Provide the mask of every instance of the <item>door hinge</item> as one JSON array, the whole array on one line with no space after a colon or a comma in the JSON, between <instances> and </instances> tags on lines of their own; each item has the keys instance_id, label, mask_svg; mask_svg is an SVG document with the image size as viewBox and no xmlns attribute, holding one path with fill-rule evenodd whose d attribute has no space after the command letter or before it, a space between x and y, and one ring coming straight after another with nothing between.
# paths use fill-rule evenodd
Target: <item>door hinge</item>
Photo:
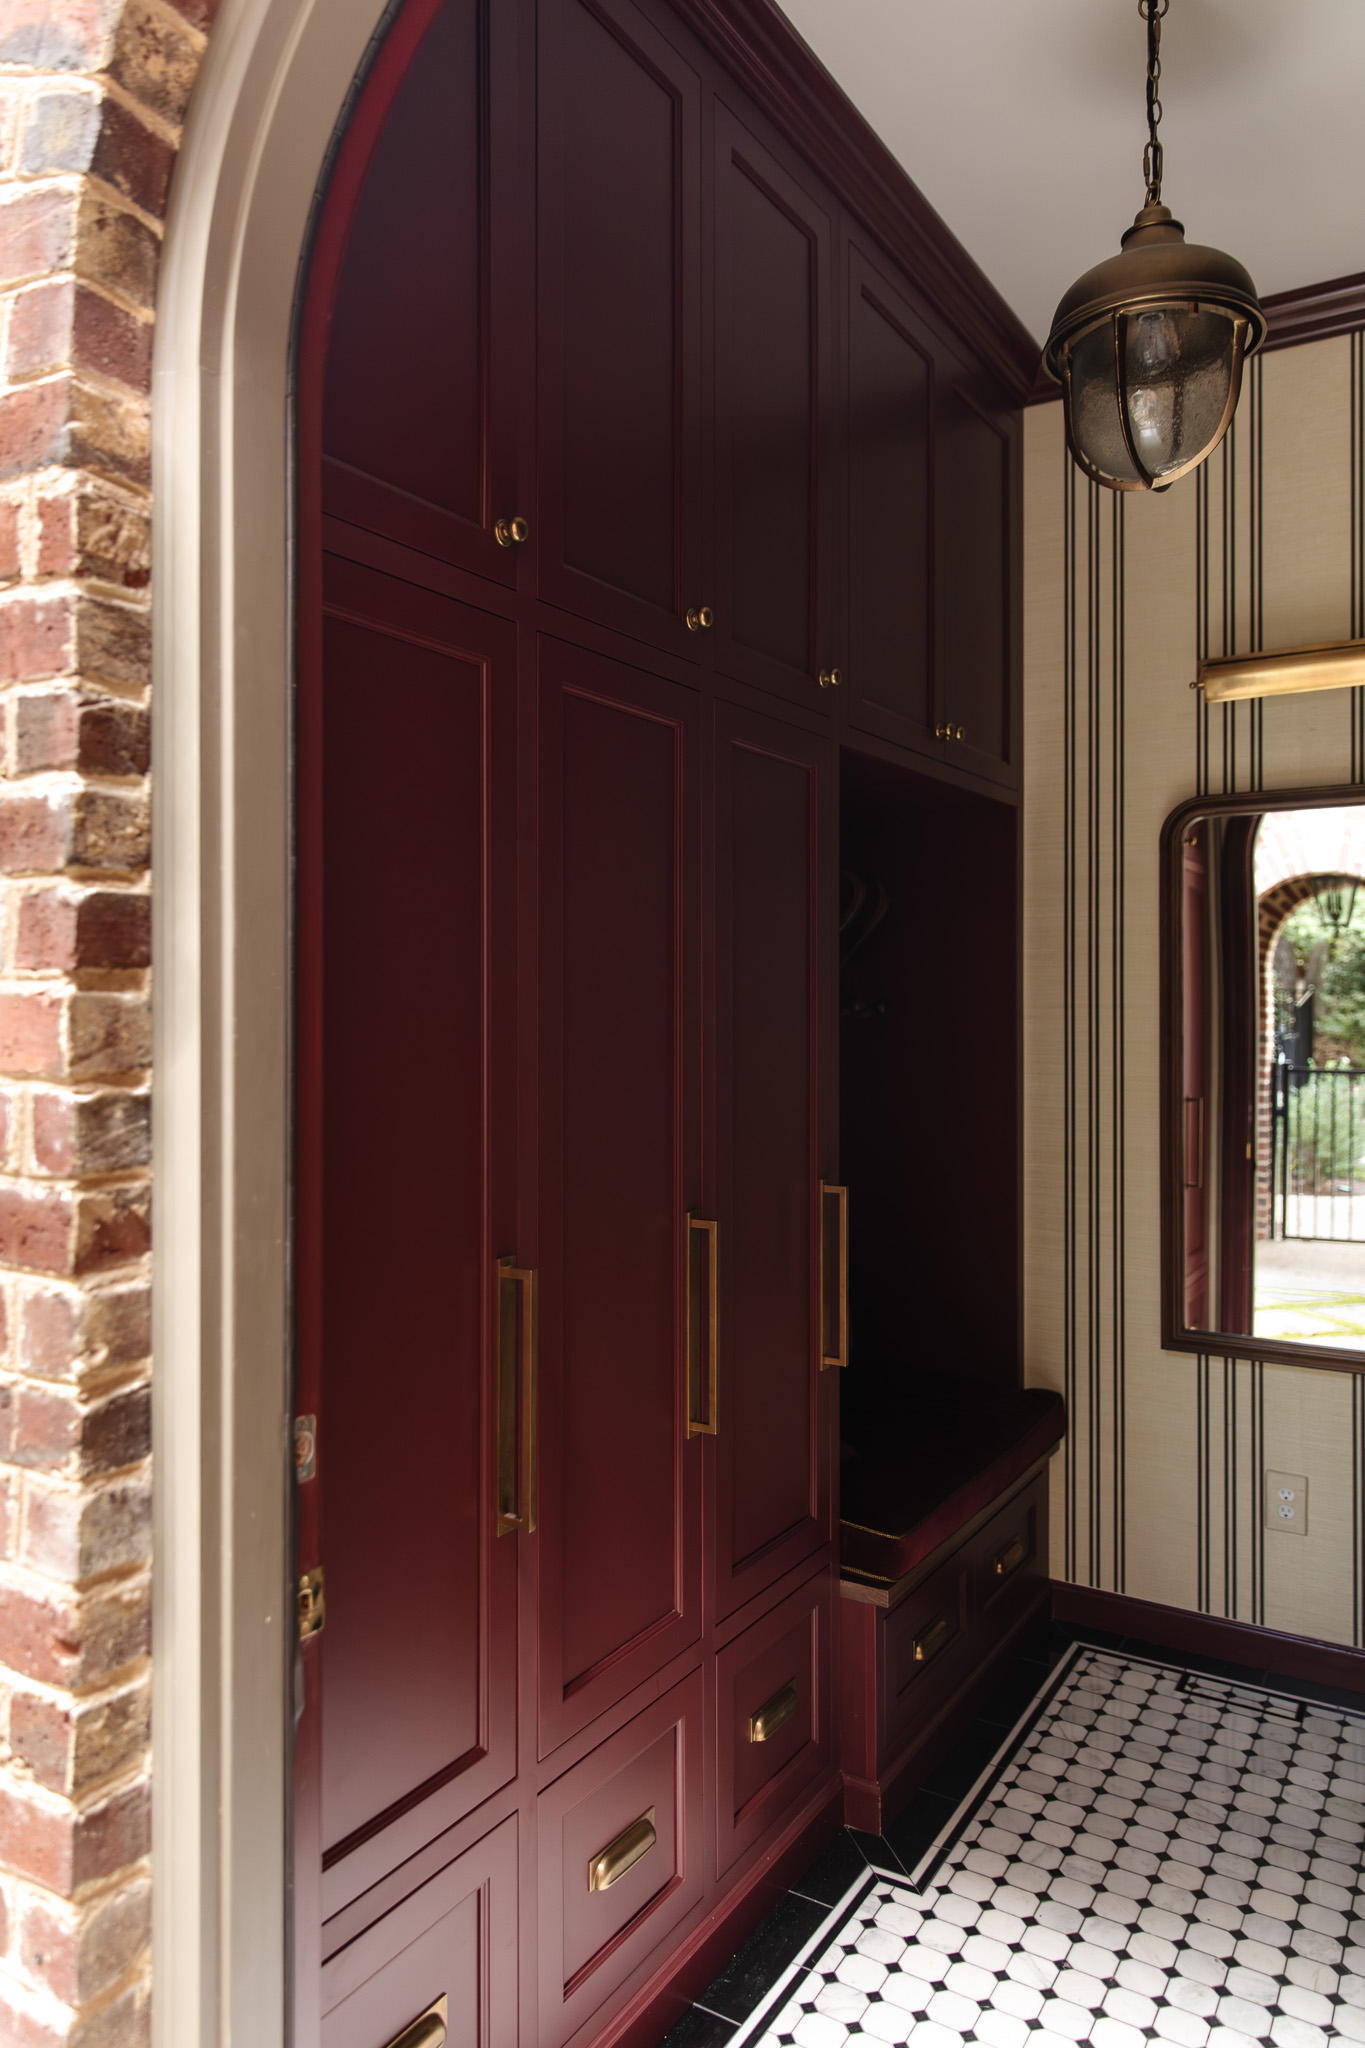
<instances>
[{"instance_id":1,"label":"door hinge","mask_svg":"<svg viewBox=\"0 0 1365 2048\"><path fill-rule=\"evenodd\" d=\"M301 1575L298 1584L298 1615L300 1640L306 1640L323 1629L325 1619L325 1585L323 1568L317 1567Z\"/></svg>"}]
</instances>

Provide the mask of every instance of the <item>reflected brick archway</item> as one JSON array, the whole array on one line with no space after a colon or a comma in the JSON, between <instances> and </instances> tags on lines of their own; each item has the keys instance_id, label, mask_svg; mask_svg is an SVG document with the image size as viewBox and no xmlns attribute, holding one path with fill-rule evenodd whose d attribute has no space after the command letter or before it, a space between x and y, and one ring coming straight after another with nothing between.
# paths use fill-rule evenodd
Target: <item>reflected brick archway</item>
<instances>
[{"instance_id":1,"label":"reflected brick archway","mask_svg":"<svg viewBox=\"0 0 1365 2048\"><path fill-rule=\"evenodd\" d=\"M150 1272L150 896L148 802L150 686L150 381L153 314L167 196L189 95L203 54L214 1L7 0L0 29L0 840L0 1713L0 2039L35 2048L71 2041L106 2048L144 2042L149 2030Z\"/></svg>"}]
</instances>

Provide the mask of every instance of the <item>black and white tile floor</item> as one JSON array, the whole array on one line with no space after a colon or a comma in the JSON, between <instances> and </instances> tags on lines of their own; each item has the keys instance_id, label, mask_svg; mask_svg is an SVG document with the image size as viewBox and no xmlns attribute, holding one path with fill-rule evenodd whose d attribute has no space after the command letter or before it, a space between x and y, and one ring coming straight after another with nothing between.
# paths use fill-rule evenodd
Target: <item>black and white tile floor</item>
<instances>
[{"instance_id":1,"label":"black and white tile floor","mask_svg":"<svg viewBox=\"0 0 1365 2048\"><path fill-rule=\"evenodd\" d=\"M1074 2048L1140 2048L1153 2041L1189 2048L1325 2048L1329 2042L1365 2042L1365 1715L1111 1650L1076 1645L980 1778L915 1855L902 1846L895 1872L864 1867L829 1913L816 1898L784 1901L799 1933L801 1906L818 1919L784 1973L742 2012L724 1978L678 2032L680 2048L814 2048Z\"/></svg>"}]
</instances>

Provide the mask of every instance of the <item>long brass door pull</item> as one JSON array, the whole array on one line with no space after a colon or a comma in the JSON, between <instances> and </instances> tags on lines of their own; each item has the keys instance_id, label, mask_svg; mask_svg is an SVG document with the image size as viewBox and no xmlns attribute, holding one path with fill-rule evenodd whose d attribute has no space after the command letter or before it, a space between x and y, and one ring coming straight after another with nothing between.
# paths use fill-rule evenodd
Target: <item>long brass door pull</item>
<instances>
[{"instance_id":1,"label":"long brass door pull","mask_svg":"<svg viewBox=\"0 0 1365 2048\"><path fill-rule=\"evenodd\" d=\"M820 1186L820 1217L818 1239L819 1277L819 1337L821 1370L831 1367L846 1368L848 1361L848 1192L846 1187L822 1182ZM837 1206L837 1214L832 1232L828 1213L831 1200Z\"/></svg>"},{"instance_id":2,"label":"long brass door pull","mask_svg":"<svg viewBox=\"0 0 1365 2048\"><path fill-rule=\"evenodd\" d=\"M647 1811L590 1859L587 1871L587 1882L589 1891L604 1891L616 1883L655 1846L657 1839L655 1824L656 1808L651 1806Z\"/></svg>"},{"instance_id":3,"label":"long brass door pull","mask_svg":"<svg viewBox=\"0 0 1365 2048\"><path fill-rule=\"evenodd\" d=\"M495 1280L497 1325L497 1534L535 1531L537 1500L537 1368L536 1271L521 1267L509 1255L498 1260Z\"/></svg>"},{"instance_id":4,"label":"long brass door pull","mask_svg":"<svg viewBox=\"0 0 1365 2048\"><path fill-rule=\"evenodd\" d=\"M447 2039L448 2013L447 1995L443 1994L427 2010L387 2044L385 2048L444 2048Z\"/></svg>"},{"instance_id":5,"label":"long brass door pull","mask_svg":"<svg viewBox=\"0 0 1365 2048\"><path fill-rule=\"evenodd\" d=\"M799 1703L798 1685L794 1679L789 1681L749 1718L749 1742L753 1744L769 1741L796 1713Z\"/></svg>"},{"instance_id":6,"label":"long brass door pull","mask_svg":"<svg viewBox=\"0 0 1365 2048\"><path fill-rule=\"evenodd\" d=\"M718 1223L687 1213L686 1270L686 1351L688 1382L688 1436L716 1433L718 1398ZM698 1236L706 1237L707 1251L704 1276L696 1253ZM707 1352L704 1372L701 1357L703 1343ZM705 1386L704 1406L701 1397Z\"/></svg>"}]
</instances>

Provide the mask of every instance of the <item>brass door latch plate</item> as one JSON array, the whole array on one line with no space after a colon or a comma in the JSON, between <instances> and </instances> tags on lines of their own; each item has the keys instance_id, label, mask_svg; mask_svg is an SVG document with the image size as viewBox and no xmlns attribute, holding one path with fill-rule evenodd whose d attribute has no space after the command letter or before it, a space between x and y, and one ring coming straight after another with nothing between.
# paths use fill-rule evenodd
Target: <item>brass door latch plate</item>
<instances>
[{"instance_id":1,"label":"brass door latch plate","mask_svg":"<svg viewBox=\"0 0 1365 2048\"><path fill-rule=\"evenodd\" d=\"M323 1569L319 1567L302 1574L298 1583L298 1616L300 1640L306 1640L320 1631L325 1623L325 1590Z\"/></svg>"}]
</instances>

